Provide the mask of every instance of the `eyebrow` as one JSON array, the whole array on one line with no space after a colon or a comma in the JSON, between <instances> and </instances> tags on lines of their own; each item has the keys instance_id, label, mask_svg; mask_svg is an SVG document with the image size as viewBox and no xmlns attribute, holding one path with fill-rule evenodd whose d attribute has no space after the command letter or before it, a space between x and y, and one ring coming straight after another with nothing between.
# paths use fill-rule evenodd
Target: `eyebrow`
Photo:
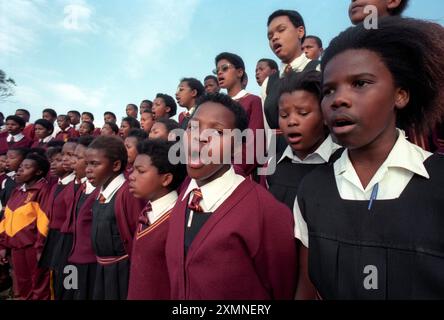
<instances>
[{"instance_id":1,"label":"eyebrow","mask_svg":"<svg viewBox=\"0 0 444 320\"><path fill-rule=\"evenodd\" d=\"M375 78L376 76L374 74L366 72L363 73L347 75L347 80L359 78L366 77ZM334 81L329 81L331 82L324 82L322 85L323 87L328 86L334 83Z\"/></svg>"}]
</instances>

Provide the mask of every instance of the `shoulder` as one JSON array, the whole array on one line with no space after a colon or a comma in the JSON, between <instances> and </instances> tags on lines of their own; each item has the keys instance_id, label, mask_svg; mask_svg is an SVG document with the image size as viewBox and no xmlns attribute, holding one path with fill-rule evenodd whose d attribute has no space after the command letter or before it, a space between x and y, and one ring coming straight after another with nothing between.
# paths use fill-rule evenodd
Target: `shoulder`
<instances>
[{"instance_id":1,"label":"shoulder","mask_svg":"<svg viewBox=\"0 0 444 320\"><path fill-rule=\"evenodd\" d=\"M424 162L424 165L426 169L430 176L431 180L436 181L436 180L443 181L444 179L444 155L443 155L436 153L432 155Z\"/></svg>"}]
</instances>

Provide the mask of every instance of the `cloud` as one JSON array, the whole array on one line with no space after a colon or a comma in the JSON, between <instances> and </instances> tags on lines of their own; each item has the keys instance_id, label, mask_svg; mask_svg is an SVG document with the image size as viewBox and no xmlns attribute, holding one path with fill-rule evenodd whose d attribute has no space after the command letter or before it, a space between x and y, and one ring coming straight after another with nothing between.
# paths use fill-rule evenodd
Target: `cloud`
<instances>
[{"instance_id":1,"label":"cloud","mask_svg":"<svg viewBox=\"0 0 444 320\"><path fill-rule=\"evenodd\" d=\"M91 18L93 14L93 9L84 1L71 1L69 4L65 5L63 10L64 18L61 24L65 30L77 32L95 32L98 28L92 23Z\"/></svg>"},{"instance_id":2,"label":"cloud","mask_svg":"<svg viewBox=\"0 0 444 320\"><path fill-rule=\"evenodd\" d=\"M55 83L47 85L51 95L53 96L53 101L60 101L62 105L68 106L69 105L80 105L86 107L93 108L102 107L104 98L105 98L106 88L93 89L89 89L82 88L72 84L66 83Z\"/></svg>"},{"instance_id":3,"label":"cloud","mask_svg":"<svg viewBox=\"0 0 444 320\"><path fill-rule=\"evenodd\" d=\"M179 41L183 39L188 35L190 26L196 9L201 0L155 0L147 3L147 7L142 9L141 12L146 12L145 16L139 17L138 22L143 21L138 26L121 37L127 41L123 41L129 49L128 58L125 67L127 74L133 78L137 78L142 75L142 71L146 68L148 64L160 59L166 50Z\"/></svg>"},{"instance_id":4,"label":"cloud","mask_svg":"<svg viewBox=\"0 0 444 320\"><path fill-rule=\"evenodd\" d=\"M24 52L35 44L37 39L37 30L43 26L43 21L44 21L41 8L46 5L46 1L42 0L35 1L17 0L0 1L0 4L0 27L0 54L12 55L13 54L20 54Z\"/></svg>"}]
</instances>

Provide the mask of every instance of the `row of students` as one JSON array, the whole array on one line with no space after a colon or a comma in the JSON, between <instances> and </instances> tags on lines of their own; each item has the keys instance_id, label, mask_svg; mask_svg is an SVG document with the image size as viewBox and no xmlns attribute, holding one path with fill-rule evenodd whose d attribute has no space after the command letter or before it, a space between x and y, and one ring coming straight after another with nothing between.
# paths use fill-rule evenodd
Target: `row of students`
<instances>
[{"instance_id":1,"label":"row of students","mask_svg":"<svg viewBox=\"0 0 444 320\"><path fill-rule=\"evenodd\" d=\"M439 168L443 157L430 154L405 141L402 132L396 129L396 123L433 128L443 115L442 98L438 88L442 86L444 67L438 57L444 52L439 41L443 34L443 27L415 20L388 18L382 19L379 30L367 30L361 25L348 30L333 41L323 59L322 108L325 120L335 140L347 149L338 151L339 160L331 159L338 147L332 143L325 130L320 112L320 82L314 71L283 79L282 83L290 82L289 88L281 87L278 94L279 125L289 145L278 158L278 170L290 177L299 171L301 177L297 193L281 200L289 205L294 196L295 234L302 244L297 252L287 228L293 224L289 210L251 181L235 174L230 164L189 163L187 169L190 180L185 183L168 219L168 208L155 212L169 222L165 256L169 278L170 296L177 299L290 298L296 289L298 297L313 297L316 293L323 298L436 298L442 295L440 276L442 238L439 231L443 226L439 216L442 173ZM246 129L248 121L244 109L225 96L206 96L191 118L199 123L202 129ZM383 272L384 280L369 289L362 276L369 265ZM103 150L103 158L92 157L93 167L107 162L109 172L121 168L124 158L117 160ZM199 138L199 149L188 151L199 154L206 145L231 153L226 135L217 146L207 139ZM153 218L154 207L151 202L143 212L140 227L158 222ZM134 258L135 250L127 256L120 250L119 255L110 257L111 266ZM137 190L137 175L145 172L140 164L130 176L130 189ZM139 196L154 203L160 199L144 193L139 189ZM301 171L304 164L326 164L310 168L310 173ZM394 194L391 187L393 179L403 182ZM423 53L432 49L439 54L435 57L425 57ZM126 280L127 265L123 263L121 280ZM300 267L296 270L295 255L298 251ZM287 167L287 158L300 164ZM233 264L234 268L219 270L225 264ZM308 270L315 287L310 289ZM160 177L160 182L169 179L166 175ZM270 189L275 185L269 180ZM412 163L404 162L411 157Z\"/></svg>"}]
</instances>

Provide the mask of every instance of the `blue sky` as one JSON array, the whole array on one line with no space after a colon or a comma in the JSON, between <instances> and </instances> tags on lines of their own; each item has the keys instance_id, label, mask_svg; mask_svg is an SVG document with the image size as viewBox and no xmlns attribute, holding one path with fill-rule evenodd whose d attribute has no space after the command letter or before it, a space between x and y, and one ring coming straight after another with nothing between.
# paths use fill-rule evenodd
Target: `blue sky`
<instances>
[{"instance_id":1,"label":"blue sky","mask_svg":"<svg viewBox=\"0 0 444 320\"><path fill-rule=\"evenodd\" d=\"M267 18L275 9L296 9L304 16L308 33L320 36L326 45L336 35L350 25L347 10L350 0L144 0L0 0L0 68L17 82L16 94L5 102L0 102L0 110L6 115L11 114L18 108L26 108L32 113L32 120L39 118L44 107L52 107L59 113L65 113L71 109L93 112L101 124L103 111L110 110L122 118L127 103L139 104L142 99L153 99L158 92L174 95L179 79L188 75L202 80L214 67L214 56L223 51L235 52L244 58L250 79L247 90L254 93L260 92L253 75L257 60L264 57L276 59L268 46L266 23ZM430 19L444 24L444 2L440 0L413 0L405 15L420 18Z\"/></svg>"}]
</instances>

